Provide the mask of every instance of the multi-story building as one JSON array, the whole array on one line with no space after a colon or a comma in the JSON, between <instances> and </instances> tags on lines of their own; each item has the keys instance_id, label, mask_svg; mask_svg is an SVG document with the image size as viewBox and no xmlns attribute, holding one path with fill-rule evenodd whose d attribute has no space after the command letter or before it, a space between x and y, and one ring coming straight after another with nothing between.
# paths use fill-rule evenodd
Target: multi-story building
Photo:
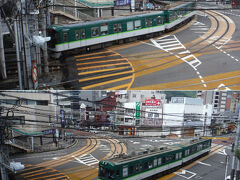
<instances>
[{"instance_id":1,"label":"multi-story building","mask_svg":"<svg viewBox=\"0 0 240 180\"><path fill-rule=\"evenodd\" d=\"M207 126L210 126L211 122L212 114L212 105L209 104L205 105L203 104L203 100L200 98L175 97L172 97L170 103L168 104L164 104L163 109L163 128L165 129L169 129L175 132L172 132L179 135L190 136L198 134L196 135L203 135L205 132L207 135Z\"/></svg>"},{"instance_id":2,"label":"multi-story building","mask_svg":"<svg viewBox=\"0 0 240 180\"><path fill-rule=\"evenodd\" d=\"M0 97L0 106L2 109L2 113L0 116L6 117L7 115L12 116L10 120L13 121L11 126L26 132L38 132L43 130L47 127L53 122L55 122L56 111L55 108L56 105L52 103L52 98L51 94L38 91L26 91L28 92L20 91L7 91L5 92L1 92Z\"/></svg>"},{"instance_id":3,"label":"multi-story building","mask_svg":"<svg viewBox=\"0 0 240 180\"><path fill-rule=\"evenodd\" d=\"M226 109L227 99L227 91L198 91L197 96L197 97L201 97L203 99L203 103L206 104L212 104L213 106L213 113L215 114L219 114L224 113Z\"/></svg>"}]
</instances>

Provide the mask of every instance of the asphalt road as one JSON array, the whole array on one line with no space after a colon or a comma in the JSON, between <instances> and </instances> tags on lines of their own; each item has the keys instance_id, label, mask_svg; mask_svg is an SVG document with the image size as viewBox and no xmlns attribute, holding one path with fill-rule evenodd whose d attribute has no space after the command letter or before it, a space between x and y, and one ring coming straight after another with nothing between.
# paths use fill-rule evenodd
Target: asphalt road
<instances>
[{"instance_id":1,"label":"asphalt road","mask_svg":"<svg viewBox=\"0 0 240 180\"><path fill-rule=\"evenodd\" d=\"M88 54L81 55L70 58L77 66L71 68L71 79L77 79L78 83L73 83L71 88L76 89L116 89L143 90L157 89L166 90L210 90L214 89L225 90L240 90L240 79L239 75L240 63L240 46L239 24L240 12L236 10L227 10L229 5L217 5L211 2L199 3L197 8L225 8L225 10L207 11L198 11L197 15L190 23L172 32L162 34L161 36L146 40L127 43L92 52Z\"/></svg>"}]
</instances>

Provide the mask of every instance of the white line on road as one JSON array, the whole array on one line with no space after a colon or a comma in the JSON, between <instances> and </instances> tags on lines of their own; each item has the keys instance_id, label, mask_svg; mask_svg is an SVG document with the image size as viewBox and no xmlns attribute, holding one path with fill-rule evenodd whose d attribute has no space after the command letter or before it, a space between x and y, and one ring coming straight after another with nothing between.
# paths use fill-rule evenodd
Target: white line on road
<instances>
[{"instance_id":1,"label":"white line on road","mask_svg":"<svg viewBox=\"0 0 240 180\"><path fill-rule=\"evenodd\" d=\"M200 161L197 161L197 163L208 166L213 166L210 164L204 163Z\"/></svg>"}]
</instances>

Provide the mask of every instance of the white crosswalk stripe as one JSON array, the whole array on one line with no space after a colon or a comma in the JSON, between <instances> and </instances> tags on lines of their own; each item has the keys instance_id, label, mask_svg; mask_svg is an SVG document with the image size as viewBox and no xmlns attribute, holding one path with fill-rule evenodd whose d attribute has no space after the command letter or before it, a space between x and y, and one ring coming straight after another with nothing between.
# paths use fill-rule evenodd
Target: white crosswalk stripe
<instances>
[{"instance_id":1,"label":"white crosswalk stripe","mask_svg":"<svg viewBox=\"0 0 240 180\"><path fill-rule=\"evenodd\" d=\"M201 34L206 33L209 29L209 27L203 23L196 21L195 21L190 29L192 31L194 31L194 33L200 34L203 33Z\"/></svg>"},{"instance_id":2,"label":"white crosswalk stripe","mask_svg":"<svg viewBox=\"0 0 240 180\"><path fill-rule=\"evenodd\" d=\"M84 164L84 165L91 166L98 163L99 162L98 159L96 159L93 155L89 154L85 154L79 157L71 156L75 158L76 161L77 159L77 162Z\"/></svg>"},{"instance_id":3,"label":"white crosswalk stripe","mask_svg":"<svg viewBox=\"0 0 240 180\"><path fill-rule=\"evenodd\" d=\"M188 50L186 48L178 39L175 35L166 35L168 36L164 36L155 40L154 39L150 39L150 40L154 46L167 52L171 54L175 54L176 57L181 59L185 62L189 64L194 70L198 70L196 68L202 63L199 59ZM180 55L184 55L182 57L178 56ZM174 51L176 53L173 53ZM175 51L178 50L177 52ZM173 52L171 52L172 50Z\"/></svg>"}]
</instances>

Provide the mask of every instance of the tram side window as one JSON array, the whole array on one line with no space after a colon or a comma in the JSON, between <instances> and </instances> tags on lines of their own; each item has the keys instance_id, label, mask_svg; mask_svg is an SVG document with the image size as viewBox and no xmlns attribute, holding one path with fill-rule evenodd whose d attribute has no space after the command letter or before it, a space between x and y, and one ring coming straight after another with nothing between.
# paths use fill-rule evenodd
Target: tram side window
<instances>
[{"instance_id":1,"label":"tram side window","mask_svg":"<svg viewBox=\"0 0 240 180\"><path fill-rule=\"evenodd\" d=\"M126 166L127 167L123 167L123 177L127 177L128 175L128 167Z\"/></svg>"},{"instance_id":2,"label":"tram side window","mask_svg":"<svg viewBox=\"0 0 240 180\"><path fill-rule=\"evenodd\" d=\"M176 152L175 159L177 160L179 158L179 154L177 153Z\"/></svg>"},{"instance_id":3,"label":"tram side window","mask_svg":"<svg viewBox=\"0 0 240 180\"><path fill-rule=\"evenodd\" d=\"M179 155L179 159L183 158L182 157L182 152L180 152Z\"/></svg>"},{"instance_id":4,"label":"tram side window","mask_svg":"<svg viewBox=\"0 0 240 180\"><path fill-rule=\"evenodd\" d=\"M150 17L149 19L145 19L146 25L146 27L151 27L152 25L152 19Z\"/></svg>"},{"instance_id":5,"label":"tram side window","mask_svg":"<svg viewBox=\"0 0 240 180\"><path fill-rule=\"evenodd\" d=\"M106 24L102 24L104 25L101 25L100 31L101 29L101 35L107 35L108 33L108 25Z\"/></svg>"},{"instance_id":6,"label":"tram side window","mask_svg":"<svg viewBox=\"0 0 240 180\"><path fill-rule=\"evenodd\" d=\"M190 152L189 148L188 150L185 150L185 156L188 156Z\"/></svg>"},{"instance_id":7,"label":"tram side window","mask_svg":"<svg viewBox=\"0 0 240 180\"><path fill-rule=\"evenodd\" d=\"M148 167L149 169L153 167L153 164L151 160L149 163L148 161Z\"/></svg>"},{"instance_id":8,"label":"tram side window","mask_svg":"<svg viewBox=\"0 0 240 180\"><path fill-rule=\"evenodd\" d=\"M122 24L118 24L118 32L122 32Z\"/></svg>"},{"instance_id":9,"label":"tram side window","mask_svg":"<svg viewBox=\"0 0 240 180\"><path fill-rule=\"evenodd\" d=\"M119 177L120 175L120 171L118 170L116 170L116 177Z\"/></svg>"},{"instance_id":10,"label":"tram side window","mask_svg":"<svg viewBox=\"0 0 240 180\"><path fill-rule=\"evenodd\" d=\"M155 158L153 163L155 168L157 165L157 159L156 160Z\"/></svg>"},{"instance_id":11,"label":"tram side window","mask_svg":"<svg viewBox=\"0 0 240 180\"><path fill-rule=\"evenodd\" d=\"M99 36L99 28L97 27L93 27L92 29L91 27L92 37L96 37Z\"/></svg>"},{"instance_id":12,"label":"tram side window","mask_svg":"<svg viewBox=\"0 0 240 180\"><path fill-rule=\"evenodd\" d=\"M66 42L68 41L68 33L64 33L63 36L63 41Z\"/></svg>"},{"instance_id":13,"label":"tram side window","mask_svg":"<svg viewBox=\"0 0 240 180\"><path fill-rule=\"evenodd\" d=\"M162 162L162 159L160 158L158 158L158 166L160 166Z\"/></svg>"},{"instance_id":14,"label":"tram side window","mask_svg":"<svg viewBox=\"0 0 240 180\"><path fill-rule=\"evenodd\" d=\"M134 166L130 166L129 169L129 175L133 174L134 172Z\"/></svg>"},{"instance_id":15,"label":"tram side window","mask_svg":"<svg viewBox=\"0 0 240 180\"><path fill-rule=\"evenodd\" d=\"M120 24L114 24L114 33L121 32L122 30L122 25Z\"/></svg>"},{"instance_id":16,"label":"tram side window","mask_svg":"<svg viewBox=\"0 0 240 180\"><path fill-rule=\"evenodd\" d=\"M80 39L80 31L75 31L75 39L78 40Z\"/></svg>"},{"instance_id":17,"label":"tram side window","mask_svg":"<svg viewBox=\"0 0 240 180\"><path fill-rule=\"evenodd\" d=\"M114 33L117 33L118 31L118 24L114 24L113 30L114 28Z\"/></svg>"},{"instance_id":18,"label":"tram side window","mask_svg":"<svg viewBox=\"0 0 240 180\"><path fill-rule=\"evenodd\" d=\"M127 31L133 30L133 21L129 21L128 23L127 21Z\"/></svg>"},{"instance_id":19,"label":"tram side window","mask_svg":"<svg viewBox=\"0 0 240 180\"><path fill-rule=\"evenodd\" d=\"M157 25L163 24L163 18L159 16L159 17L156 18L156 21Z\"/></svg>"},{"instance_id":20,"label":"tram side window","mask_svg":"<svg viewBox=\"0 0 240 180\"><path fill-rule=\"evenodd\" d=\"M135 23L135 29L141 29L141 21L140 20L136 20Z\"/></svg>"},{"instance_id":21,"label":"tram side window","mask_svg":"<svg viewBox=\"0 0 240 180\"><path fill-rule=\"evenodd\" d=\"M144 170L148 169L148 162L145 162L144 165Z\"/></svg>"},{"instance_id":22,"label":"tram side window","mask_svg":"<svg viewBox=\"0 0 240 180\"><path fill-rule=\"evenodd\" d=\"M81 29L80 31L81 39L84 39L85 37L85 29Z\"/></svg>"}]
</instances>

